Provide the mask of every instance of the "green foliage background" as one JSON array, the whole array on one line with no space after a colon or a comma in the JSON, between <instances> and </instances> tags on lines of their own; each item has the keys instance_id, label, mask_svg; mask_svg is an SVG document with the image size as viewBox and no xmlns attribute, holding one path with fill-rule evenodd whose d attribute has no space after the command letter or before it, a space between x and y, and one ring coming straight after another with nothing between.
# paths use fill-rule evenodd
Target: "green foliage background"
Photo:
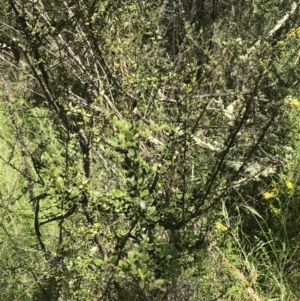
<instances>
[{"instance_id":1,"label":"green foliage background","mask_svg":"<svg viewBox=\"0 0 300 301\"><path fill-rule=\"evenodd\" d=\"M298 229L299 106L299 4L292 1L180 1L58 1L29 1L1 0L0 5L1 110L0 115L1 206L0 235L1 300L288 300L299 300L299 235Z\"/></svg>"}]
</instances>

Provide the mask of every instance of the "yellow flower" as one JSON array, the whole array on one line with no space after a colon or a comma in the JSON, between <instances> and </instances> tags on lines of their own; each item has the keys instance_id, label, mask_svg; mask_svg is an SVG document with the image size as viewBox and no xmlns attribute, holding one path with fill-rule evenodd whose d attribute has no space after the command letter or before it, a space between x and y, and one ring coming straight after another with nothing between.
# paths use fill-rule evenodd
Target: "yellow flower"
<instances>
[{"instance_id":1,"label":"yellow flower","mask_svg":"<svg viewBox=\"0 0 300 301\"><path fill-rule=\"evenodd\" d=\"M289 102L289 105L292 107L296 108L300 106L300 104L299 100L293 100Z\"/></svg>"},{"instance_id":2,"label":"yellow flower","mask_svg":"<svg viewBox=\"0 0 300 301\"><path fill-rule=\"evenodd\" d=\"M216 222L215 225L218 230L222 232L226 232L228 230L228 226L227 228L220 220Z\"/></svg>"},{"instance_id":3,"label":"yellow flower","mask_svg":"<svg viewBox=\"0 0 300 301\"><path fill-rule=\"evenodd\" d=\"M263 193L263 197L266 199L270 199L270 198L274 197L275 193L275 191L270 191L272 192L267 192Z\"/></svg>"},{"instance_id":4,"label":"yellow flower","mask_svg":"<svg viewBox=\"0 0 300 301\"><path fill-rule=\"evenodd\" d=\"M290 37L294 37L296 34L294 29L293 28L287 36Z\"/></svg>"},{"instance_id":5,"label":"yellow flower","mask_svg":"<svg viewBox=\"0 0 300 301\"><path fill-rule=\"evenodd\" d=\"M278 45L284 45L284 41L280 40L282 41L278 41L277 44Z\"/></svg>"},{"instance_id":6,"label":"yellow flower","mask_svg":"<svg viewBox=\"0 0 300 301\"><path fill-rule=\"evenodd\" d=\"M293 189L293 187L294 187L292 182L288 181L286 181L286 185L288 189Z\"/></svg>"},{"instance_id":7,"label":"yellow flower","mask_svg":"<svg viewBox=\"0 0 300 301\"><path fill-rule=\"evenodd\" d=\"M277 208L272 205L269 206L271 207L269 207L272 213L273 212L274 214L278 214L282 211L281 210L280 208Z\"/></svg>"},{"instance_id":8,"label":"yellow flower","mask_svg":"<svg viewBox=\"0 0 300 301\"><path fill-rule=\"evenodd\" d=\"M298 28L293 28L288 34L287 36L290 37L294 37L300 34L300 27L296 27Z\"/></svg>"}]
</instances>

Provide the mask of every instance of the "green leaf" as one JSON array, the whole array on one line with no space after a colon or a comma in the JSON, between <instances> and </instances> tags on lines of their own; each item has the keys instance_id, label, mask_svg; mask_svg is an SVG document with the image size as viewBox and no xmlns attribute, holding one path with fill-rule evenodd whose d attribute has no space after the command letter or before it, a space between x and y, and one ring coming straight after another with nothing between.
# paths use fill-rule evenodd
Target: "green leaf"
<instances>
[{"instance_id":1,"label":"green leaf","mask_svg":"<svg viewBox=\"0 0 300 301\"><path fill-rule=\"evenodd\" d=\"M164 281L163 279L157 279L156 281L155 279L155 284L159 286L163 285Z\"/></svg>"},{"instance_id":2,"label":"green leaf","mask_svg":"<svg viewBox=\"0 0 300 301\"><path fill-rule=\"evenodd\" d=\"M102 261L104 260L98 259L94 259L94 262L96 266L102 266L104 262Z\"/></svg>"},{"instance_id":3,"label":"green leaf","mask_svg":"<svg viewBox=\"0 0 300 301\"><path fill-rule=\"evenodd\" d=\"M148 270L147 266L144 266L141 271L142 271L143 274L146 274Z\"/></svg>"},{"instance_id":4,"label":"green leaf","mask_svg":"<svg viewBox=\"0 0 300 301\"><path fill-rule=\"evenodd\" d=\"M135 156L135 150L133 148L129 148L128 151L127 155L130 159L131 158Z\"/></svg>"},{"instance_id":5,"label":"green leaf","mask_svg":"<svg viewBox=\"0 0 300 301\"><path fill-rule=\"evenodd\" d=\"M149 191L150 190L146 189L144 190L140 193L140 197L143 197L141 198L148 196L149 195Z\"/></svg>"},{"instance_id":6,"label":"green leaf","mask_svg":"<svg viewBox=\"0 0 300 301\"><path fill-rule=\"evenodd\" d=\"M119 139L113 138L112 139L108 139L110 140L108 141L111 146L115 147L119 147Z\"/></svg>"},{"instance_id":7,"label":"green leaf","mask_svg":"<svg viewBox=\"0 0 300 301\"><path fill-rule=\"evenodd\" d=\"M131 271L132 275L137 275L138 273L138 271L136 265L132 264L134 265L131 265Z\"/></svg>"},{"instance_id":8,"label":"green leaf","mask_svg":"<svg viewBox=\"0 0 300 301\"><path fill-rule=\"evenodd\" d=\"M148 208L148 215L150 216L154 214L156 210L156 207L154 206L152 206Z\"/></svg>"},{"instance_id":9,"label":"green leaf","mask_svg":"<svg viewBox=\"0 0 300 301\"><path fill-rule=\"evenodd\" d=\"M121 143L122 145L125 141L125 135L121 133L121 134L118 135L120 145Z\"/></svg>"},{"instance_id":10,"label":"green leaf","mask_svg":"<svg viewBox=\"0 0 300 301\"><path fill-rule=\"evenodd\" d=\"M122 260L120 260L118 266L119 264L119 267L126 269L128 268L128 263Z\"/></svg>"},{"instance_id":11,"label":"green leaf","mask_svg":"<svg viewBox=\"0 0 300 301\"><path fill-rule=\"evenodd\" d=\"M134 262L135 261L134 256L135 258L136 252L134 251L129 251L128 254L128 259L132 262Z\"/></svg>"},{"instance_id":12,"label":"green leaf","mask_svg":"<svg viewBox=\"0 0 300 301\"><path fill-rule=\"evenodd\" d=\"M139 283L139 287L142 289L144 289L145 284L144 281L140 281Z\"/></svg>"},{"instance_id":13,"label":"green leaf","mask_svg":"<svg viewBox=\"0 0 300 301\"><path fill-rule=\"evenodd\" d=\"M129 132L126 136L126 141L130 142L134 140L134 137L133 132Z\"/></svg>"}]
</instances>

